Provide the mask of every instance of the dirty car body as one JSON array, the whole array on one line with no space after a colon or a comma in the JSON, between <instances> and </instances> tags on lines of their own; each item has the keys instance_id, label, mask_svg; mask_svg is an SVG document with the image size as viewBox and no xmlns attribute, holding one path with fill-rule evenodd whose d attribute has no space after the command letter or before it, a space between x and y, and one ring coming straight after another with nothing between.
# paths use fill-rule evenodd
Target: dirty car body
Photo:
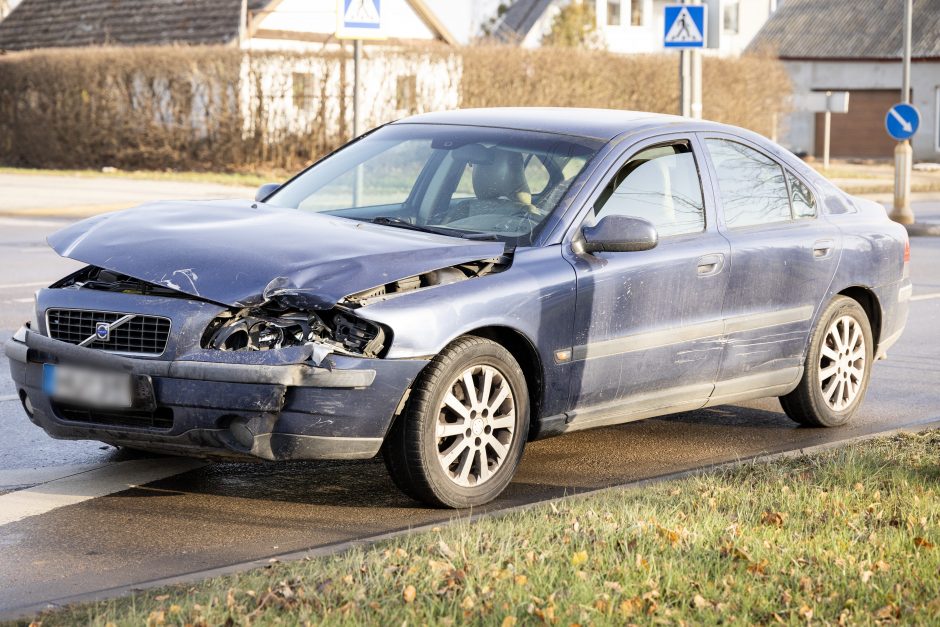
<instances>
[{"instance_id":1,"label":"dirty car body","mask_svg":"<svg viewBox=\"0 0 940 627\"><path fill-rule=\"evenodd\" d=\"M387 125L346 146L258 201L166 202L100 216L74 224L48 238L57 253L89 265L37 294L36 319L7 344L13 378L31 420L55 438L94 439L125 446L193 455L252 457L270 460L372 458L408 407L411 390L433 360L461 337L483 338L506 349L525 375L528 439L763 396L783 396L794 391L805 372L808 346L827 304L840 294L859 303L870 321L873 358L883 357L905 326L909 293L905 232L888 220L882 207L844 194L784 149L754 134L729 126L650 114L591 110L497 109L423 115ZM609 214L649 227L653 241L637 246L588 244L623 223ZM122 375L88 384L106 404L79 393L60 399L55 386L85 386L82 370Z\"/></svg>"}]
</instances>

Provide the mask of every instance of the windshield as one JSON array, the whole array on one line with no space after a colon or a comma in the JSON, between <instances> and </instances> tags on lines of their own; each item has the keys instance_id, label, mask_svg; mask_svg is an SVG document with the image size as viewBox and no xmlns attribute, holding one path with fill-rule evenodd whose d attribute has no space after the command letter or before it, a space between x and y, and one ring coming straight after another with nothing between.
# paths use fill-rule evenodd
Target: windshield
<instances>
[{"instance_id":1,"label":"windshield","mask_svg":"<svg viewBox=\"0 0 940 627\"><path fill-rule=\"evenodd\" d=\"M474 239L493 238L524 246L532 242L545 218L555 209L572 182L603 143L597 140L555 134L494 128L415 124L388 125L349 145L301 174L266 200L273 205L379 223L391 227L419 229Z\"/></svg>"}]
</instances>

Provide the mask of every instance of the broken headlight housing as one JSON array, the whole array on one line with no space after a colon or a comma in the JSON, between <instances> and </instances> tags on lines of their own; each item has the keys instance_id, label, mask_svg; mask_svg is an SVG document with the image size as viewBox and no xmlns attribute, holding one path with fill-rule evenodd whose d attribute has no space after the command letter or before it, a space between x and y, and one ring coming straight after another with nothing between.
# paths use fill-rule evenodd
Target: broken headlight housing
<instances>
[{"instance_id":1,"label":"broken headlight housing","mask_svg":"<svg viewBox=\"0 0 940 627\"><path fill-rule=\"evenodd\" d=\"M265 308L257 308L225 313L215 318L205 331L202 343L204 348L228 351L259 351L272 350L314 342L323 343L340 352L368 357L379 357L385 350L386 334L382 327L345 311L311 312L292 310L273 311Z\"/></svg>"}]
</instances>

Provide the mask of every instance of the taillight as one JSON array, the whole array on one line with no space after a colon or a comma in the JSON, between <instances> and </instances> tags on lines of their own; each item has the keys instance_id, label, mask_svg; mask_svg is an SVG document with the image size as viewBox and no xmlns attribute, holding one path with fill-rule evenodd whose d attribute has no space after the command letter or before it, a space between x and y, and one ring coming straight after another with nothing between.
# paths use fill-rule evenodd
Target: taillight
<instances>
[{"instance_id":1,"label":"taillight","mask_svg":"<svg viewBox=\"0 0 940 627\"><path fill-rule=\"evenodd\" d=\"M903 260L905 264L910 262L910 242L909 238L906 238L905 241L904 255Z\"/></svg>"}]
</instances>

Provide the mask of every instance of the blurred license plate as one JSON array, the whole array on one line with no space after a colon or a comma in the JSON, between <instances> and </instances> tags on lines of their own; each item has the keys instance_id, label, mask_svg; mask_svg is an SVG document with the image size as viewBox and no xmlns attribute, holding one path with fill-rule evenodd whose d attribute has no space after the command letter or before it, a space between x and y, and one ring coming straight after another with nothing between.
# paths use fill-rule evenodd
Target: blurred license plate
<instances>
[{"instance_id":1,"label":"blurred license plate","mask_svg":"<svg viewBox=\"0 0 940 627\"><path fill-rule=\"evenodd\" d=\"M99 408L129 408L133 406L133 382L130 374L99 371L76 367L48 364L43 364L43 389L46 394L54 399Z\"/></svg>"}]
</instances>

